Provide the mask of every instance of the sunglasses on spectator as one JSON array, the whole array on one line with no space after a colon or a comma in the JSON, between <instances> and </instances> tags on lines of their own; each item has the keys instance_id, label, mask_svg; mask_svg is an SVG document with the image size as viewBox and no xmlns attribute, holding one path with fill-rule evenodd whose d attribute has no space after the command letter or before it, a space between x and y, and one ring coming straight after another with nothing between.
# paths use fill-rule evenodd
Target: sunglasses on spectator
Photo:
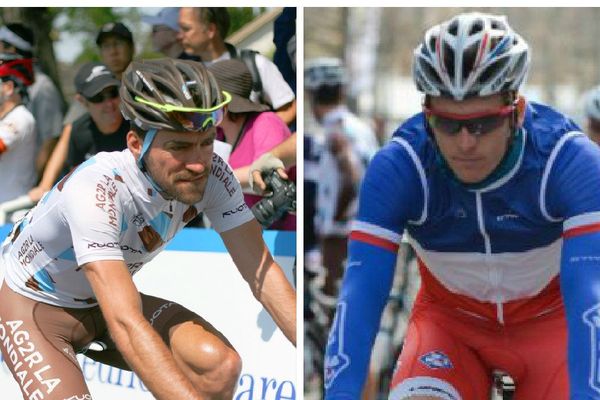
<instances>
[{"instance_id":1,"label":"sunglasses on spectator","mask_svg":"<svg viewBox=\"0 0 600 400\"><path fill-rule=\"evenodd\" d=\"M478 136L484 135L497 129L502 126L508 116L512 115L516 107L516 103L505 106L496 111L487 111L470 114L456 114L432 110L428 107L424 107L424 111L428 125L432 128L446 135L455 135L459 133L464 126L470 134Z\"/></svg>"},{"instance_id":2,"label":"sunglasses on spectator","mask_svg":"<svg viewBox=\"0 0 600 400\"><path fill-rule=\"evenodd\" d=\"M224 101L210 108L205 109L201 108L186 107L169 104L160 104L149 101L138 96L134 97L136 101L167 113L171 116L171 118L181 124L186 130L193 131L205 131L210 128L218 126L223 121L226 110L225 106L231 102L232 96L227 92L223 90Z\"/></svg>"},{"instance_id":3,"label":"sunglasses on spectator","mask_svg":"<svg viewBox=\"0 0 600 400\"><path fill-rule=\"evenodd\" d=\"M118 87L110 87L112 88L102 90L101 92L92 97L88 98L85 99L90 102L96 104L101 103L107 100L111 100L116 98L119 96L119 92Z\"/></svg>"}]
</instances>

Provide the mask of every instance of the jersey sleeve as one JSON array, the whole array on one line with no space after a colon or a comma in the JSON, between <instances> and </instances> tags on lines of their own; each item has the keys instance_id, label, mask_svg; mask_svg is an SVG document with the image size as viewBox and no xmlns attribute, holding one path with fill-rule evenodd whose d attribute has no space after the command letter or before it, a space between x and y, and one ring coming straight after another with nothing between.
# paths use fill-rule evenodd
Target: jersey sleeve
<instances>
[{"instance_id":1,"label":"jersey sleeve","mask_svg":"<svg viewBox=\"0 0 600 400\"><path fill-rule=\"evenodd\" d=\"M599 147L581 134L572 133L569 137L565 137L556 150L548 176L548 182L546 194L547 210L550 217L563 220L563 246L561 256L560 283L566 312L568 331L568 360L570 399L581 399L596 398L600 392L600 376L597 372L600 367L600 349L597 344L600 337L600 240L600 152Z\"/></svg>"},{"instance_id":2,"label":"jersey sleeve","mask_svg":"<svg viewBox=\"0 0 600 400\"><path fill-rule=\"evenodd\" d=\"M424 197L423 187L415 162L406 148L398 143L391 143L376 155L369 166L361 187L359 197L359 212L350 236L348 262L342 285L334 321L328 340L325 361L325 379L326 399L356 399L360 397L366 376L372 347L380 322L382 311L387 301L393 279L398 247L406 223L413 218L413 214L418 214Z\"/></svg>"},{"instance_id":3,"label":"jersey sleeve","mask_svg":"<svg viewBox=\"0 0 600 400\"><path fill-rule=\"evenodd\" d=\"M56 187L64 198L62 214L69 226L76 260L79 266L89 262L101 260L124 260L123 254L119 244L123 223L122 189L112 174L94 170L88 168L95 160L90 159L64 178Z\"/></svg>"},{"instance_id":4,"label":"jersey sleeve","mask_svg":"<svg viewBox=\"0 0 600 400\"><path fill-rule=\"evenodd\" d=\"M206 214L215 230L220 233L230 230L247 222L254 218L253 214L245 202L243 196L241 186L235 176L230 166L218 155L214 153L211 170L211 173L205 194L207 197L204 207L200 206Z\"/></svg>"},{"instance_id":5,"label":"jersey sleeve","mask_svg":"<svg viewBox=\"0 0 600 400\"><path fill-rule=\"evenodd\" d=\"M293 101L295 97L294 93L287 83L284 79L281 73L275 64L261 54L256 54L256 64L260 75L264 93L267 101L272 107L275 110Z\"/></svg>"}]
</instances>

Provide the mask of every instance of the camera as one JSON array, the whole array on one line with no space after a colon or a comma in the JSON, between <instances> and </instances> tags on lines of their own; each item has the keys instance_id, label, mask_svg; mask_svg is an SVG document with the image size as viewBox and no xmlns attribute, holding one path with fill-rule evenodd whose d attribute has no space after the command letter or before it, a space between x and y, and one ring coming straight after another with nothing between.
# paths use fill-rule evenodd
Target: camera
<instances>
[{"instance_id":1,"label":"camera","mask_svg":"<svg viewBox=\"0 0 600 400\"><path fill-rule=\"evenodd\" d=\"M283 216L286 211L295 211L296 207L296 188L294 183L280 177L276 170L273 169L262 174L263 179L268 189L273 193L269 196L265 197L255 204L251 209L258 222L264 227L268 227Z\"/></svg>"}]
</instances>

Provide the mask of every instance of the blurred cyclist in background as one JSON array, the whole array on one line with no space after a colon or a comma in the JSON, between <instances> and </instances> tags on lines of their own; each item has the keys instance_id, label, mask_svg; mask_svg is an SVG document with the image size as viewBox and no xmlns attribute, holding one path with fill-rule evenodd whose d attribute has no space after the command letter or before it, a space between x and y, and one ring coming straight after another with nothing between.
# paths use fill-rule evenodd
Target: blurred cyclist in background
<instances>
[{"instance_id":1,"label":"blurred cyclist in background","mask_svg":"<svg viewBox=\"0 0 600 400\"><path fill-rule=\"evenodd\" d=\"M35 183L36 179L35 161L36 149L36 141L35 120L32 114L23 104L28 95L27 90L34 81L32 58L24 58L15 54L0 53L0 203L12 200L27 193Z\"/></svg>"},{"instance_id":2,"label":"blurred cyclist in background","mask_svg":"<svg viewBox=\"0 0 600 400\"><path fill-rule=\"evenodd\" d=\"M587 92L585 96L585 115L587 119L587 128L586 132L589 138L595 142L595 143L600 144L600 85Z\"/></svg>"},{"instance_id":3,"label":"blurred cyclist in background","mask_svg":"<svg viewBox=\"0 0 600 400\"><path fill-rule=\"evenodd\" d=\"M33 59L33 64L35 79L32 85L28 87L28 100L25 104L36 120L36 131L37 141L35 151L36 175L41 175L61 132L64 106L60 93L53 81L41 69L34 57L35 38L32 30L21 23L10 23L0 27L0 52L5 53L17 54L24 58Z\"/></svg>"},{"instance_id":4,"label":"blurred cyclist in background","mask_svg":"<svg viewBox=\"0 0 600 400\"><path fill-rule=\"evenodd\" d=\"M358 187L368 162L377 149L376 139L373 131L347 108L345 95L346 73L341 60L334 58L318 58L307 61L305 69L305 85L313 114L324 132L324 142L319 160L316 205L315 227L318 234L325 276L321 300L333 307L337 293L337 286L343 273L343 264L347 254L347 240L350 229L350 221L355 216Z\"/></svg>"},{"instance_id":5,"label":"blurred cyclist in background","mask_svg":"<svg viewBox=\"0 0 600 400\"><path fill-rule=\"evenodd\" d=\"M494 370L506 371L516 383L515 398L533 400L599 398L597 333L600 310L600 155L600 151L570 119L544 105L527 102L518 92L530 66L530 49L525 40L510 27L505 17L478 13L461 14L428 30L421 44L414 50L413 75L417 88L424 93L423 111L401 125L389 143L373 158L361 187L358 215L352 227L347 268L328 343L325 372L326 399L358 398L366 377L371 349L391 286L398 249L405 228L417 255L422 282L411 316L405 342L392 381L390 399L449 399L479 400L489 398Z\"/></svg>"}]
</instances>

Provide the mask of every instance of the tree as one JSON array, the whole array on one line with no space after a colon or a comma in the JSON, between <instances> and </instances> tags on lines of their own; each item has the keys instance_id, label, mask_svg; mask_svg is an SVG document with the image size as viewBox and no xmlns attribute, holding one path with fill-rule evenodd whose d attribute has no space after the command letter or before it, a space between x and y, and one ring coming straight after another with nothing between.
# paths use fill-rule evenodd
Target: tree
<instances>
[{"instance_id":1,"label":"tree","mask_svg":"<svg viewBox=\"0 0 600 400\"><path fill-rule=\"evenodd\" d=\"M64 104L64 95L63 93L53 46L53 41L56 37L53 30L53 22L57 14L57 10L53 8L39 7L26 7L24 8L1 8L1 14L3 23L7 23L20 22L32 29L35 38L35 42L34 54L42 69L52 80L58 88Z\"/></svg>"},{"instance_id":2,"label":"tree","mask_svg":"<svg viewBox=\"0 0 600 400\"><path fill-rule=\"evenodd\" d=\"M139 57L144 58L159 57L157 53L153 52L150 41L149 27L141 23L141 15L146 13L143 8L127 7L42 7L32 8L6 7L0 9L0 17L2 23L21 22L32 29L37 41L35 51L36 56L42 68L56 84L64 98L58 65L55 54L53 43L59 39L60 35L82 34L82 50L75 60L74 64L79 64L85 61L99 61L99 55L95 40L100 27L108 22L123 21L132 31ZM234 32L253 19L257 13L264 12L264 8L230 7L231 26L230 33Z\"/></svg>"}]
</instances>

